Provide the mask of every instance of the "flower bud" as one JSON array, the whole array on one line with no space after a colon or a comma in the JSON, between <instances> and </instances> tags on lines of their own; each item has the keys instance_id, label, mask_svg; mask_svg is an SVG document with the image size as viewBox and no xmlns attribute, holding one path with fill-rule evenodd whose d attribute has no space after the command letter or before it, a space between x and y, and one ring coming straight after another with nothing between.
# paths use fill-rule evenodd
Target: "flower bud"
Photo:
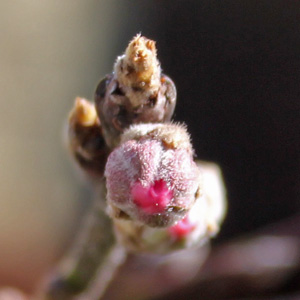
<instances>
[{"instance_id":1,"label":"flower bud","mask_svg":"<svg viewBox=\"0 0 300 300\"><path fill-rule=\"evenodd\" d=\"M183 219L180 220L170 227L165 227L155 228L144 225L131 220L114 218L113 220L116 236L119 242L128 250L134 252L144 252L164 254L176 250L189 248L202 245L207 242L209 238L217 233L218 229L218 221L210 219L211 213L211 209L214 209L214 201L212 206L210 200L204 195L199 194L195 202L195 203Z\"/></svg>"},{"instance_id":2,"label":"flower bud","mask_svg":"<svg viewBox=\"0 0 300 300\"><path fill-rule=\"evenodd\" d=\"M170 226L184 217L194 204L196 195L200 190L200 171L193 159L193 151L186 129L182 126L174 124L141 124L131 126L123 135L121 139L121 145L112 151L108 158L105 170L107 189L107 197L110 215L114 218L124 218L154 227L163 227Z\"/></svg>"},{"instance_id":3,"label":"flower bud","mask_svg":"<svg viewBox=\"0 0 300 300\"><path fill-rule=\"evenodd\" d=\"M174 84L168 76L161 74L161 70L156 51L155 42L137 34L129 44L124 55L118 57L114 67L114 72L103 79L99 84L95 93L95 100L97 112L100 118L103 128L104 137L108 146L112 148L118 145L122 132L132 124L166 122L170 121L175 107L176 99L176 89Z\"/></svg>"},{"instance_id":4,"label":"flower bud","mask_svg":"<svg viewBox=\"0 0 300 300\"><path fill-rule=\"evenodd\" d=\"M77 97L73 108L69 116L67 130L67 140L70 151L76 162L84 172L90 176L88 177L97 178L102 178L106 161L109 151L105 144L102 134L102 130L99 119L96 112L94 104L83 98Z\"/></svg>"},{"instance_id":5,"label":"flower bud","mask_svg":"<svg viewBox=\"0 0 300 300\"><path fill-rule=\"evenodd\" d=\"M195 203L185 216L185 217L169 227L160 227L153 228L135 221L123 218L113 218L114 227L117 239L127 250L134 252L143 252L164 254L176 250L184 249L201 246L208 241L208 239L216 235L226 212L226 203L224 186L220 170L217 165L211 163L201 162L196 162L201 171L202 175L199 179L202 193L197 192Z\"/></svg>"}]
</instances>

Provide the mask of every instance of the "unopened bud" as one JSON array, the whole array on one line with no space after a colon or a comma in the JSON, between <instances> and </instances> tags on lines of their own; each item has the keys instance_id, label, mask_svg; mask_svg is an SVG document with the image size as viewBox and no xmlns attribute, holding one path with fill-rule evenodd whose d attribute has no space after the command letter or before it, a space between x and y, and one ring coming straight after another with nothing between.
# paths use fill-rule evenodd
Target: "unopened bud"
<instances>
[{"instance_id":1,"label":"unopened bud","mask_svg":"<svg viewBox=\"0 0 300 300\"><path fill-rule=\"evenodd\" d=\"M192 147L189 141L189 136L183 126L172 124L142 124L130 127L124 134L121 140L121 144L109 155L105 170L107 186L107 197L110 215L114 218L127 218L154 227L165 227L173 224L184 217L194 204L196 195L200 188L200 171L193 159Z\"/></svg>"},{"instance_id":2,"label":"unopened bud","mask_svg":"<svg viewBox=\"0 0 300 300\"><path fill-rule=\"evenodd\" d=\"M212 235L210 224L208 217L210 208L205 197L199 196L195 203L185 217L169 227L154 228L139 223L132 220L120 219L113 218L113 221L116 235L118 240L124 247L130 251L135 252L166 253L176 250L189 248L194 246L198 246L205 243Z\"/></svg>"},{"instance_id":3,"label":"unopened bud","mask_svg":"<svg viewBox=\"0 0 300 300\"><path fill-rule=\"evenodd\" d=\"M129 99L133 107L138 107L148 98L157 94L161 84L161 71L160 64L157 58L157 51L155 46L155 42L140 35L137 35L129 44L124 55L118 57L114 67L114 71L121 87L123 88L124 92Z\"/></svg>"},{"instance_id":4,"label":"unopened bud","mask_svg":"<svg viewBox=\"0 0 300 300\"><path fill-rule=\"evenodd\" d=\"M103 127L104 136L109 147L113 148L118 145L120 136L124 130L132 124L166 122L170 121L175 107L176 97L176 89L174 84L168 76L161 74L161 68L157 56L155 42L137 34L129 44L124 55L118 57L114 67L114 72L110 75L106 76L99 84L95 93L95 98L96 108Z\"/></svg>"},{"instance_id":5,"label":"unopened bud","mask_svg":"<svg viewBox=\"0 0 300 300\"><path fill-rule=\"evenodd\" d=\"M118 240L127 250L135 252L166 253L176 250L184 249L201 246L218 233L222 221L226 212L226 205L225 192L221 174L219 168L214 164L201 162L197 164L201 170L202 176L198 179L202 182L198 184L203 187L201 192L196 193L195 203L187 213L184 218L167 227L154 228L126 218L113 218L116 236Z\"/></svg>"},{"instance_id":6,"label":"unopened bud","mask_svg":"<svg viewBox=\"0 0 300 300\"><path fill-rule=\"evenodd\" d=\"M96 112L94 104L83 98L76 97L74 106L69 116L67 137L70 150L76 162L80 167L83 170L90 176L98 178L103 176L104 169L107 157L109 152L102 135L102 130L100 122Z\"/></svg>"}]
</instances>

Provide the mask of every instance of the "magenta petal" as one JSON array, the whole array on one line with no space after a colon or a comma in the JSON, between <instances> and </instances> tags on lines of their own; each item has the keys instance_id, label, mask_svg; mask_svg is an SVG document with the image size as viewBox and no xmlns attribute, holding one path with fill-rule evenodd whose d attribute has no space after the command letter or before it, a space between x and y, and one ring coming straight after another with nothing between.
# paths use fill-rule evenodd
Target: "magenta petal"
<instances>
[{"instance_id":1,"label":"magenta petal","mask_svg":"<svg viewBox=\"0 0 300 300\"><path fill-rule=\"evenodd\" d=\"M177 240L181 239L187 236L190 232L194 230L195 226L195 225L190 222L187 216L184 219L180 221L175 225L169 228L169 233Z\"/></svg>"},{"instance_id":2,"label":"magenta petal","mask_svg":"<svg viewBox=\"0 0 300 300\"><path fill-rule=\"evenodd\" d=\"M154 184L148 187L144 187L140 182L136 182L131 189L131 193L134 203L146 213L151 214L160 213L164 211L166 207L172 199L172 191L169 190L166 183L162 180L156 180Z\"/></svg>"}]
</instances>

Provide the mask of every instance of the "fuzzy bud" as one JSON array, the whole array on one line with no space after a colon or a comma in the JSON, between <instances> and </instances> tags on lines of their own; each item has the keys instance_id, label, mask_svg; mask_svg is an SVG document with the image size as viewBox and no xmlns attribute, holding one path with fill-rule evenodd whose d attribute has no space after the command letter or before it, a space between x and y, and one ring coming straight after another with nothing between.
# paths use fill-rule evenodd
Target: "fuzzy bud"
<instances>
[{"instance_id":1,"label":"fuzzy bud","mask_svg":"<svg viewBox=\"0 0 300 300\"><path fill-rule=\"evenodd\" d=\"M172 225L168 227L153 228L134 221L122 218L113 218L114 227L117 239L127 250L134 252L145 252L162 254L171 252L175 250L184 249L201 246L218 233L221 224L226 212L226 203L224 186L220 169L215 164L203 162L198 162L198 166L201 170L202 175L199 179L202 187L202 193L197 192L195 203L187 213L184 218L176 222Z\"/></svg>"},{"instance_id":2,"label":"fuzzy bud","mask_svg":"<svg viewBox=\"0 0 300 300\"><path fill-rule=\"evenodd\" d=\"M114 67L114 72L103 79L99 84L95 93L95 100L97 112L100 118L103 128L104 137L108 146L112 148L118 145L121 133L132 124L166 122L170 121L175 107L176 99L176 89L174 84L168 76L162 74L160 64L157 58L157 54L155 42L137 34L129 44L124 54L118 57Z\"/></svg>"},{"instance_id":3,"label":"fuzzy bud","mask_svg":"<svg viewBox=\"0 0 300 300\"><path fill-rule=\"evenodd\" d=\"M209 238L217 232L211 230L211 221L209 218L211 208L208 203L209 200L204 196L198 195L196 202L184 218L178 221L174 225L167 227L154 228L146 225L142 225L134 221L123 219L113 219L116 235L119 242L128 250L134 252L147 252L164 254L176 250L188 248L201 245L208 241Z\"/></svg>"},{"instance_id":4,"label":"fuzzy bud","mask_svg":"<svg viewBox=\"0 0 300 300\"><path fill-rule=\"evenodd\" d=\"M153 227L166 227L185 217L195 202L195 196L200 189L200 171L193 159L193 152L188 135L184 127L176 124L142 124L132 126L125 132L121 139L121 145L112 151L108 159L105 170L107 186L107 197L109 208L109 214L114 218L130 219Z\"/></svg>"}]
</instances>

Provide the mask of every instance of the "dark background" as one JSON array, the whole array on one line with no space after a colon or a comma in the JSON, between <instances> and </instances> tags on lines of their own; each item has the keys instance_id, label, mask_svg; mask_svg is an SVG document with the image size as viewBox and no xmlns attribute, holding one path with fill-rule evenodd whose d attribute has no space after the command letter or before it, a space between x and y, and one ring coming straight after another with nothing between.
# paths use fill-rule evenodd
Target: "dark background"
<instances>
[{"instance_id":1,"label":"dark background","mask_svg":"<svg viewBox=\"0 0 300 300\"><path fill-rule=\"evenodd\" d=\"M157 41L158 53L163 69L175 81L178 92L178 102L174 118L187 124L199 159L217 162L222 168L227 188L229 203L228 215L219 239L229 237L253 230L265 224L291 215L300 208L299 190L300 176L299 168L300 132L300 107L299 103L300 89L300 3L296 1L256 1L139 1L140 4L128 2L126 18L119 20L127 29L125 34L121 31L119 37L123 45L137 32Z\"/></svg>"}]
</instances>

